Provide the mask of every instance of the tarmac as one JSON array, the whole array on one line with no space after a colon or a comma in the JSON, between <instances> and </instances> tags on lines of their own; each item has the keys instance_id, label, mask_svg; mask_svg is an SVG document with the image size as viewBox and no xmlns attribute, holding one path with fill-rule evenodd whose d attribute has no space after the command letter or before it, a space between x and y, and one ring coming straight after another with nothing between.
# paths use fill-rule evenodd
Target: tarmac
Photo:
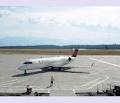
<instances>
[{"instance_id":1,"label":"tarmac","mask_svg":"<svg viewBox=\"0 0 120 103\"><path fill-rule=\"evenodd\" d=\"M28 75L24 75L23 72L18 70L17 68L27 59L31 58L48 57L53 56L51 55L28 55L16 54L12 55L4 54L0 54L0 92L24 92L26 91L26 87L28 84L32 88L34 92L49 93L51 97L52 96L76 96L76 94L74 93L81 92L94 92L98 90L103 90L107 88L112 88L113 85L120 85L120 56L104 56L106 55L98 56L97 55L87 56L79 55L76 59L76 60L69 64L65 65L63 69L67 69L60 71L56 70L50 71L43 71L40 69L28 71ZM51 76L53 76L54 80L54 82L52 86L48 86L50 85Z\"/></svg>"}]
</instances>

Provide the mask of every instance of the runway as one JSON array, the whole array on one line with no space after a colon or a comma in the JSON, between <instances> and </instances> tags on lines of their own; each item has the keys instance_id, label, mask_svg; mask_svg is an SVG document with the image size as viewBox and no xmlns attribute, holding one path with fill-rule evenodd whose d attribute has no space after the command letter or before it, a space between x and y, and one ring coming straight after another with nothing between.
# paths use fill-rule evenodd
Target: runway
<instances>
[{"instance_id":1,"label":"runway","mask_svg":"<svg viewBox=\"0 0 120 103\"><path fill-rule=\"evenodd\" d=\"M109 87L110 84L115 85L120 85L120 66L119 62L120 60L120 56L95 56L97 55L87 56L79 55L74 62L70 63L72 64L65 65L65 68L67 68L67 70L57 71L59 70L51 71L43 71L40 69L32 71L28 71L28 75L27 76L23 75L23 72L18 70L17 68L27 59L31 58L48 57L53 55L28 55L16 54L12 55L4 54L0 54L0 92L24 92L26 89L26 85L30 85L33 89L33 91L45 92L50 93L50 96L75 96L75 94L76 92L97 91L97 89L102 90ZM53 76L55 81L52 87L49 87L50 83L50 79L52 75Z\"/></svg>"}]
</instances>

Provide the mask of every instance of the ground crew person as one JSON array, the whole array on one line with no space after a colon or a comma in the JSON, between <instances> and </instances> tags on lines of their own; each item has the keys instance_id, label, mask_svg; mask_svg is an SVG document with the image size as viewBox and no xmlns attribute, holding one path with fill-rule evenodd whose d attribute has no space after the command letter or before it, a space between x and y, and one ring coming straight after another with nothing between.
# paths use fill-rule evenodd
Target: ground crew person
<instances>
[{"instance_id":1,"label":"ground crew person","mask_svg":"<svg viewBox=\"0 0 120 103\"><path fill-rule=\"evenodd\" d=\"M45 88L49 88L53 86L54 80L53 76L51 76L50 83L50 85Z\"/></svg>"},{"instance_id":2,"label":"ground crew person","mask_svg":"<svg viewBox=\"0 0 120 103\"><path fill-rule=\"evenodd\" d=\"M27 89L26 92L27 94L31 94L32 92L32 87L31 89L29 85L27 85L26 88Z\"/></svg>"},{"instance_id":3,"label":"ground crew person","mask_svg":"<svg viewBox=\"0 0 120 103\"><path fill-rule=\"evenodd\" d=\"M53 86L54 80L53 76L51 76L50 87Z\"/></svg>"},{"instance_id":4,"label":"ground crew person","mask_svg":"<svg viewBox=\"0 0 120 103\"><path fill-rule=\"evenodd\" d=\"M93 62L91 65L91 69L94 65L94 64Z\"/></svg>"}]
</instances>

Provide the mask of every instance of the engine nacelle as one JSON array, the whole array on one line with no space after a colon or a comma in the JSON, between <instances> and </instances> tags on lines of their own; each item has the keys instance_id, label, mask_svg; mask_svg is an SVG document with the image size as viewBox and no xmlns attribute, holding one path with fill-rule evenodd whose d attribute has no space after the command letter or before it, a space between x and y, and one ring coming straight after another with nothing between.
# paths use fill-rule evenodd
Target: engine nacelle
<instances>
[{"instance_id":1,"label":"engine nacelle","mask_svg":"<svg viewBox=\"0 0 120 103\"><path fill-rule=\"evenodd\" d=\"M70 56L68 59L70 62L72 60Z\"/></svg>"}]
</instances>

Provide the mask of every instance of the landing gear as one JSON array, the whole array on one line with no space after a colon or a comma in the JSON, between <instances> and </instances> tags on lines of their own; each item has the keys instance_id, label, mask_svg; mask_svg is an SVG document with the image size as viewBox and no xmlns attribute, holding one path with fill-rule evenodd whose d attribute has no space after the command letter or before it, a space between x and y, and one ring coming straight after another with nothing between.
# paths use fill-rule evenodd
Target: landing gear
<instances>
[{"instance_id":1,"label":"landing gear","mask_svg":"<svg viewBox=\"0 0 120 103\"><path fill-rule=\"evenodd\" d=\"M49 69L48 70L52 71L52 70L55 68L51 66L47 68Z\"/></svg>"},{"instance_id":2,"label":"landing gear","mask_svg":"<svg viewBox=\"0 0 120 103\"><path fill-rule=\"evenodd\" d=\"M62 69L62 67L59 67L58 70L61 71Z\"/></svg>"},{"instance_id":3,"label":"landing gear","mask_svg":"<svg viewBox=\"0 0 120 103\"><path fill-rule=\"evenodd\" d=\"M27 75L27 71L25 70L24 69L24 74Z\"/></svg>"}]
</instances>

